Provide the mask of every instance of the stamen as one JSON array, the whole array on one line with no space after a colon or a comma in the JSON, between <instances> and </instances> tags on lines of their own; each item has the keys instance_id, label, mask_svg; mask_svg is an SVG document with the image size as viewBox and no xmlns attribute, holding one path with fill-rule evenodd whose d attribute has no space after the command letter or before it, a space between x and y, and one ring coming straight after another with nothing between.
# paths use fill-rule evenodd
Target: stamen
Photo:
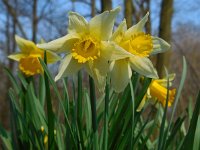
<instances>
[{"instance_id":1,"label":"stamen","mask_svg":"<svg viewBox=\"0 0 200 150\"><path fill-rule=\"evenodd\" d=\"M99 43L98 41L89 37L87 37L75 43L73 48L72 51L72 55L74 59L77 59L78 63L84 63L90 60L92 61L96 59L100 56Z\"/></svg>"},{"instance_id":2,"label":"stamen","mask_svg":"<svg viewBox=\"0 0 200 150\"><path fill-rule=\"evenodd\" d=\"M148 34L146 34L142 32L141 33L135 34L131 36L130 40L126 41L121 44L122 47L131 53L138 56L143 57L148 57L153 49L153 42L151 36Z\"/></svg>"}]
</instances>

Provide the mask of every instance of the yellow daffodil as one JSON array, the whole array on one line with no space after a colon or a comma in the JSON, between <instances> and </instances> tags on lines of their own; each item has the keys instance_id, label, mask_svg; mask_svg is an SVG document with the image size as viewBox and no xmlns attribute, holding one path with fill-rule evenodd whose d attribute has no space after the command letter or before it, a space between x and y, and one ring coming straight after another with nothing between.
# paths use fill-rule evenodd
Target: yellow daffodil
<instances>
[{"instance_id":1,"label":"yellow daffodil","mask_svg":"<svg viewBox=\"0 0 200 150\"><path fill-rule=\"evenodd\" d=\"M113 42L108 41L111 37L115 19L121 8L117 8L110 11L106 11L101 14L94 17L88 22L81 16L77 13L73 12L70 12L69 15L68 34L65 36L45 44L38 45L40 48L57 52L59 53L64 52L66 55L62 61L61 66L60 64L59 72L55 78L56 81L63 77L73 74L79 70L84 67L92 78L94 79L95 83L101 91L104 88L106 80L106 75L109 70L109 61L111 61L127 57L131 54L124 50Z\"/></svg>"},{"instance_id":2,"label":"yellow daffodil","mask_svg":"<svg viewBox=\"0 0 200 150\"><path fill-rule=\"evenodd\" d=\"M154 101L157 101L162 104L163 107L165 107L167 96L167 78L162 78L164 79L153 79L148 89L146 94L143 99L138 108L137 111L140 111L143 107L146 101L146 100L150 99ZM176 89L171 89L173 90L169 90L168 101L168 107L169 107L173 104L176 92ZM169 74L169 87L172 86L172 81L174 80L175 76L175 74L171 74L170 76Z\"/></svg>"},{"instance_id":3,"label":"yellow daffodil","mask_svg":"<svg viewBox=\"0 0 200 150\"><path fill-rule=\"evenodd\" d=\"M128 29L127 28L125 19L122 23L121 23L112 36L111 39L113 41L118 45L128 52L132 54L133 55L129 55L129 57L115 61L112 62L111 67L111 78L112 86L116 92L122 92L129 82L132 75L132 73L131 69L132 69L140 74L150 78L158 78L156 69L154 68L152 63L148 57L153 54L157 54L158 53L163 52L169 49L169 44L163 40L157 37L154 37L150 35L143 32L143 29L146 22L147 22L149 13L147 13L143 19L140 22Z\"/></svg>"},{"instance_id":4,"label":"yellow daffodil","mask_svg":"<svg viewBox=\"0 0 200 150\"><path fill-rule=\"evenodd\" d=\"M43 71L42 67L38 58L44 58L44 51L40 49L31 41L26 40L16 35L15 38L15 39L20 50L20 52L13 54L9 55L8 58L12 59L19 62L19 68L25 75L30 76L37 74L44 72ZM60 58L55 54L51 52L47 52L47 62L49 63L53 63L59 60Z\"/></svg>"}]
</instances>

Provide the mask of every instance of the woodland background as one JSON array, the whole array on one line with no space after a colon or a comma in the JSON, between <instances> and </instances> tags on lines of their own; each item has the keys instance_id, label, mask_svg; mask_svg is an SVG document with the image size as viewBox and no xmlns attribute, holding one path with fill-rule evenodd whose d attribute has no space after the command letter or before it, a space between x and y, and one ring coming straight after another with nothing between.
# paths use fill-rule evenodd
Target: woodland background
<instances>
[{"instance_id":1,"label":"woodland background","mask_svg":"<svg viewBox=\"0 0 200 150\"><path fill-rule=\"evenodd\" d=\"M137 23L149 10L150 14L150 18L145 28L146 32L160 37L172 44L171 50L163 54L160 54L151 58L158 71L160 77L164 77L163 70L163 66L167 66L170 73L176 73L176 78L174 82L174 88L179 85L182 68L182 56L185 56L187 61L188 69L186 82L183 90L177 113L180 113L184 111L190 100L194 101L196 97L197 93L200 88L200 68L199 64L200 54L200 17L199 19L200 11L200 0L0 0L0 82L0 120L5 127L9 128L9 102L7 94L9 88L11 84L3 70L5 66L11 69L14 73L18 70L17 65L18 64L13 61L8 60L7 56L10 54L18 51L14 38L15 33L36 43L43 39L47 41L63 36L67 33L67 26L68 20L67 15L69 11L74 11L78 12L88 20L93 16L105 10L109 10L120 5L122 7L122 11L116 21L115 28L125 16L128 26L129 27ZM50 66L55 74L57 71L55 65Z\"/></svg>"}]
</instances>

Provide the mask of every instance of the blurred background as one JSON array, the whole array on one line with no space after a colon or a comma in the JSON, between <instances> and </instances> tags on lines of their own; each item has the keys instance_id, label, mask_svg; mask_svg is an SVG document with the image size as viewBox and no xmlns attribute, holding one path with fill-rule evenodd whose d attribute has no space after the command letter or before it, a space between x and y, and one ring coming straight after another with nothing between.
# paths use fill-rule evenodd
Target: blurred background
<instances>
[{"instance_id":1,"label":"blurred background","mask_svg":"<svg viewBox=\"0 0 200 150\"><path fill-rule=\"evenodd\" d=\"M17 34L20 36L33 41L36 43L43 39L49 41L67 34L68 18L68 11L75 11L81 14L88 20L93 16L100 13L105 10L109 10L118 6L121 6L122 10L116 20L115 29L123 19L126 18L128 27L136 24L149 10L150 14L150 18L145 27L145 31L150 34L161 37L172 45L171 50L163 54L156 55L151 58L161 78L164 76L163 69L165 65L171 73L176 73L176 78L173 86L178 87L182 70L182 57L185 56L187 61L188 69L186 82L184 87L179 105L178 114L184 111L190 100L194 101L200 86L200 65L199 61L200 57L200 8L200 0L121 0L0 0L0 80L1 78L0 87L0 120L6 128L8 127L9 121L9 102L7 94L8 90L11 85L10 81L3 71L3 67L9 67L14 74L18 70L17 63L8 59L7 56L12 53L17 52L18 48L14 39L14 35ZM57 73L57 67L51 66L54 73Z\"/></svg>"}]
</instances>

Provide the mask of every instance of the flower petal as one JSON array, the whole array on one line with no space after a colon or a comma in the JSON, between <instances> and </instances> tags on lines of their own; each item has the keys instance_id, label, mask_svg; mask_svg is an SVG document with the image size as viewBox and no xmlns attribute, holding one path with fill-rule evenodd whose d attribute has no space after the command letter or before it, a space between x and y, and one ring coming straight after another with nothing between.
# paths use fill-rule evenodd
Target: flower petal
<instances>
[{"instance_id":1,"label":"flower petal","mask_svg":"<svg viewBox=\"0 0 200 150\"><path fill-rule=\"evenodd\" d=\"M145 104L147 100L147 95L145 94L137 109L136 111L139 112L141 111Z\"/></svg>"},{"instance_id":2,"label":"flower petal","mask_svg":"<svg viewBox=\"0 0 200 150\"><path fill-rule=\"evenodd\" d=\"M113 34L111 38L111 41L116 41L114 42L118 43L122 40L126 30L127 30L126 20L123 20L120 24L116 30Z\"/></svg>"},{"instance_id":3,"label":"flower petal","mask_svg":"<svg viewBox=\"0 0 200 150\"><path fill-rule=\"evenodd\" d=\"M149 59L144 57L135 56L130 58L129 57L130 63L130 64L133 70L134 70L142 75L143 75L150 78L158 78L157 72L155 68L154 68L152 63Z\"/></svg>"},{"instance_id":4,"label":"flower petal","mask_svg":"<svg viewBox=\"0 0 200 150\"><path fill-rule=\"evenodd\" d=\"M117 8L110 11L106 11L99 15L98 15L91 19L90 23L89 21L89 26L90 34L95 37L99 39L100 40L107 40L111 37L114 24L115 19L120 10L120 7L117 7Z\"/></svg>"},{"instance_id":5,"label":"flower petal","mask_svg":"<svg viewBox=\"0 0 200 150\"><path fill-rule=\"evenodd\" d=\"M106 82L106 77L107 73L109 70L109 65L108 61L107 61L103 59L99 59L97 60L88 62L88 65L86 65L86 69L88 73L93 79L95 83L95 84L100 92L103 92L105 88Z\"/></svg>"},{"instance_id":6,"label":"flower petal","mask_svg":"<svg viewBox=\"0 0 200 150\"><path fill-rule=\"evenodd\" d=\"M38 47L42 49L54 51L58 53L61 53L62 52L71 50L73 48L74 44L80 37L78 34L67 34L66 36L62 37L47 43L41 44L37 44L37 48Z\"/></svg>"},{"instance_id":7,"label":"flower petal","mask_svg":"<svg viewBox=\"0 0 200 150\"><path fill-rule=\"evenodd\" d=\"M129 64L127 60L123 59L122 60L118 60L114 62L111 63L115 63L114 64L112 68L111 75L111 84L113 88L116 92L121 92L125 89L129 82L131 78L132 74L132 72Z\"/></svg>"},{"instance_id":8,"label":"flower petal","mask_svg":"<svg viewBox=\"0 0 200 150\"><path fill-rule=\"evenodd\" d=\"M14 53L16 54L12 54L7 57L13 60L18 61L22 58L26 57L28 55L21 53Z\"/></svg>"},{"instance_id":9,"label":"flower petal","mask_svg":"<svg viewBox=\"0 0 200 150\"><path fill-rule=\"evenodd\" d=\"M71 75L75 73L79 70L81 69L82 65L78 63L74 58L73 60L72 54L70 54L66 56L62 61L59 68L59 72L55 78L55 81L59 80L61 78Z\"/></svg>"},{"instance_id":10,"label":"flower petal","mask_svg":"<svg viewBox=\"0 0 200 150\"><path fill-rule=\"evenodd\" d=\"M60 60L61 59L60 56L59 56L56 54L50 51L48 51L46 52L47 58L47 63L49 64L50 63L54 63Z\"/></svg>"},{"instance_id":11,"label":"flower petal","mask_svg":"<svg viewBox=\"0 0 200 150\"><path fill-rule=\"evenodd\" d=\"M107 42L103 41L101 44L101 57L105 58L105 59L110 61L122 59L129 57L132 57L133 55L125 50L119 46L114 42Z\"/></svg>"},{"instance_id":12,"label":"flower petal","mask_svg":"<svg viewBox=\"0 0 200 150\"><path fill-rule=\"evenodd\" d=\"M162 78L164 79L157 79L156 82L157 82L161 85L165 87L167 87L168 81L167 77ZM169 77L169 87L173 86L172 85L172 82L174 79L176 75L174 72L173 74L169 74L168 79Z\"/></svg>"},{"instance_id":13,"label":"flower petal","mask_svg":"<svg viewBox=\"0 0 200 150\"><path fill-rule=\"evenodd\" d=\"M145 25L148 20L149 12L141 19L143 20L141 20L135 25L128 29L125 34L125 39L124 40L130 39L132 35L137 34L135 33L143 32L143 29Z\"/></svg>"},{"instance_id":14,"label":"flower petal","mask_svg":"<svg viewBox=\"0 0 200 150\"><path fill-rule=\"evenodd\" d=\"M22 53L28 54L32 51L35 50L36 46L33 42L22 38L17 35L15 35L15 39L17 43L17 44L19 47Z\"/></svg>"},{"instance_id":15,"label":"flower petal","mask_svg":"<svg viewBox=\"0 0 200 150\"><path fill-rule=\"evenodd\" d=\"M153 41L153 50L151 54L151 55L159 53L162 53L168 50L169 50L170 46L167 42L160 38L156 37L152 37Z\"/></svg>"},{"instance_id":16,"label":"flower petal","mask_svg":"<svg viewBox=\"0 0 200 150\"><path fill-rule=\"evenodd\" d=\"M88 29L88 24L84 17L80 15L77 13L73 12L69 12L69 19L68 32L71 33L75 32L78 33L83 32L88 30L87 27Z\"/></svg>"}]
</instances>

